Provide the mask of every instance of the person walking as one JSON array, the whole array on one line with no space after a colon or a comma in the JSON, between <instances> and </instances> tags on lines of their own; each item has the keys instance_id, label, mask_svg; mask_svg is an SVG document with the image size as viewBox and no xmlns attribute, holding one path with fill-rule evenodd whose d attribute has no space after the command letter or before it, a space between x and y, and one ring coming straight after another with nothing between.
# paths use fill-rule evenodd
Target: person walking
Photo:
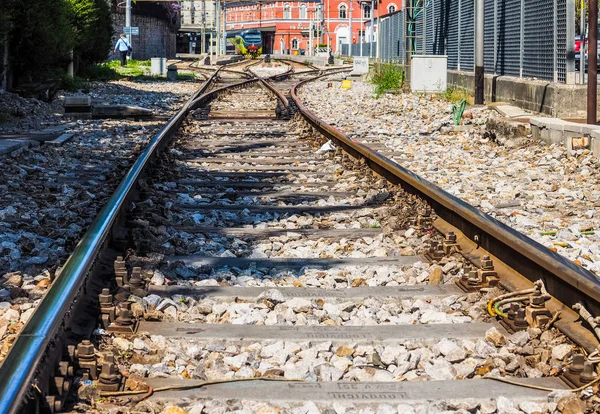
<instances>
[{"instance_id":1,"label":"person walking","mask_svg":"<svg viewBox=\"0 0 600 414\"><path fill-rule=\"evenodd\" d=\"M121 64L122 67L126 66L127 60L127 55L128 53L131 49L131 47L125 36L125 34L121 33L119 38L115 46L114 53L117 53L118 50L120 54Z\"/></svg>"}]
</instances>

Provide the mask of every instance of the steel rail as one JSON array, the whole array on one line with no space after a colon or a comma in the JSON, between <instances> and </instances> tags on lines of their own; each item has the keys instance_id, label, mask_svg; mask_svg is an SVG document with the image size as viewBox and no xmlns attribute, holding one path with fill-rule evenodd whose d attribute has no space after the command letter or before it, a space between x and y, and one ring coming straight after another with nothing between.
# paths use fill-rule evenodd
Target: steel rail
<instances>
[{"instance_id":1,"label":"steel rail","mask_svg":"<svg viewBox=\"0 0 600 414\"><path fill-rule=\"evenodd\" d=\"M35 376L48 348L55 340L65 317L78 300L77 294L82 288L86 279L113 227L119 214L128 204L137 182L142 176L155 153L170 141L189 112L202 103L215 97L226 90L262 81L280 100L282 96L262 79L256 78L221 87L207 92L209 88L218 77L223 67L220 67L152 139L130 169L113 194L101 210L68 259L59 275L14 343L0 368L0 414L13 414L18 413L35 382Z\"/></svg>"},{"instance_id":2,"label":"steel rail","mask_svg":"<svg viewBox=\"0 0 600 414\"><path fill-rule=\"evenodd\" d=\"M297 106L300 113L312 126L322 134L338 143L353 156L364 158L371 169L392 182L400 185L407 191L423 198L429 203L438 216L459 230L471 240L477 241L477 245L486 250L510 267L531 281L543 280L549 293L565 305L570 307L574 304L580 302L594 314L600 316L600 283L596 275L546 247L486 214L390 159L380 154L328 124L304 106L297 95L298 89L307 83L328 75L321 76L300 82L292 88L291 97Z\"/></svg>"},{"instance_id":3,"label":"steel rail","mask_svg":"<svg viewBox=\"0 0 600 414\"><path fill-rule=\"evenodd\" d=\"M111 197L103 207L66 262L62 270L18 337L7 355L0 369L0 413L5 414L18 413L27 394L32 388L39 365L43 358L49 345L54 341L65 317L77 301L77 295L105 242L120 211L126 206L131 193L155 152L166 145L195 104L210 86L219 74L218 69L153 138L137 159Z\"/></svg>"}]
</instances>

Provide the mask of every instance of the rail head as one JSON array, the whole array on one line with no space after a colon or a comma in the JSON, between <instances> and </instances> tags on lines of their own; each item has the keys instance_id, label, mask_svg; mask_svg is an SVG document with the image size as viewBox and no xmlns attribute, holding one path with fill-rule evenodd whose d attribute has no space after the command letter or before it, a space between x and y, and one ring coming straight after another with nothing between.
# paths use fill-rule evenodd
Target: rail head
<instances>
[{"instance_id":1,"label":"rail head","mask_svg":"<svg viewBox=\"0 0 600 414\"><path fill-rule=\"evenodd\" d=\"M301 114L307 122L324 135L332 139L353 155L365 158L368 164L381 175L402 186L405 190L419 195L429 202L440 217L461 231L472 240L478 238L478 244L531 281L543 279L550 294L568 306L580 302L597 315L600 315L600 280L595 274L569 260L481 211L386 157L372 150L358 141L348 137L341 131L325 122L303 105L297 94L298 89L308 83L332 74L328 74L302 81L292 87L291 96Z\"/></svg>"}]
</instances>

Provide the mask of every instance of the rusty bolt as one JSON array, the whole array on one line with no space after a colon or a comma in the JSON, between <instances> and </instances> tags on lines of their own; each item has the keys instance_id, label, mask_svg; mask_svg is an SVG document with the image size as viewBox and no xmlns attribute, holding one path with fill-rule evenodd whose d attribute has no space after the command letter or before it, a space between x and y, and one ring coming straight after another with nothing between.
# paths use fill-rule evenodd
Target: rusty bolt
<instances>
[{"instance_id":1,"label":"rusty bolt","mask_svg":"<svg viewBox=\"0 0 600 414\"><path fill-rule=\"evenodd\" d=\"M91 342L90 340L84 340L78 344L76 352L76 356L78 359L87 360L93 359L95 356L95 351L94 346Z\"/></svg>"},{"instance_id":2,"label":"rusty bolt","mask_svg":"<svg viewBox=\"0 0 600 414\"><path fill-rule=\"evenodd\" d=\"M463 273L461 277L461 281L464 283L468 283L469 277L471 271L471 267L465 267L463 271Z\"/></svg>"},{"instance_id":3,"label":"rusty bolt","mask_svg":"<svg viewBox=\"0 0 600 414\"><path fill-rule=\"evenodd\" d=\"M540 307L544 306L545 300L545 298L541 295L534 295L530 296L530 305L534 306L535 307Z\"/></svg>"},{"instance_id":4,"label":"rusty bolt","mask_svg":"<svg viewBox=\"0 0 600 414\"><path fill-rule=\"evenodd\" d=\"M114 362L114 355L110 354L106 354L105 358L99 378L99 381L104 384L117 384L120 380L120 376L117 370L117 368Z\"/></svg>"},{"instance_id":5,"label":"rusty bolt","mask_svg":"<svg viewBox=\"0 0 600 414\"><path fill-rule=\"evenodd\" d=\"M124 284L115 295L114 297L117 302L122 302L127 301L130 295L130 285L128 284Z\"/></svg>"},{"instance_id":6,"label":"rusty bolt","mask_svg":"<svg viewBox=\"0 0 600 414\"><path fill-rule=\"evenodd\" d=\"M143 286L143 282L141 276L141 272L137 272L136 274L135 269L137 268L134 268L134 272L133 272L129 282L131 288L135 289L139 288ZM136 269L141 269L139 268L138 268Z\"/></svg>"},{"instance_id":7,"label":"rusty bolt","mask_svg":"<svg viewBox=\"0 0 600 414\"><path fill-rule=\"evenodd\" d=\"M455 233L450 231L451 232L448 232L446 236L445 241L451 243L456 243L457 238L456 237Z\"/></svg>"},{"instance_id":8,"label":"rusty bolt","mask_svg":"<svg viewBox=\"0 0 600 414\"><path fill-rule=\"evenodd\" d=\"M584 362L583 371L580 377L582 382L587 383L593 381L596 377L596 376L593 363L589 362L590 361L586 361Z\"/></svg>"},{"instance_id":9,"label":"rusty bolt","mask_svg":"<svg viewBox=\"0 0 600 414\"><path fill-rule=\"evenodd\" d=\"M585 359L583 354L575 354L572 361L571 365L569 367L569 373L574 374L580 374L584 369L584 365Z\"/></svg>"},{"instance_id":10,"label":"rusty bolt","mask_svg":"<svg viewBox=\"0 0 600 414\"><path fill-rule=\"evenodd\" d=\"M525 309L520 308L517 312L516 319L515 317L514 325L517 327L527 327L528 325L525 315L526 314Z\"/></svg>"},{"instance_id":11,"label":"rusty bolt","mask_svg":"<svg viewBox=\"0 0 600 414\"><path fill-rule=\"evenodd\" d=\"M141 278L141 267L134 267L132 270L132 271L131 277L133 278L134 277Z\"/></svg>"},{"instance_id":12,"label":"rusty bolt","mask_svg":"<svg viewBox=\"0 0 600 414\"><path fill-rule=\"evenodd\" d=\"M46 402L50 408L52 412L62 412L62 402L54 396L46 396Z\"/></svg>"},{"instance_id":13,"label":"rusty bolt","mask_svg":"<svg viewBox=\"0 0 600 414\"><path fill-rule=\"evenodd\" d=\"M99 294L99 298L100 306L102 307L106 307L114 305L112 304L113 297L110 293L110 290L107 288L103 288L101 293Z\"/></svg>"},{"instance_id":14,"label":"rusty bolt","mask_svg":"<svg viewBox=\"0 0 600 414\"><path fill-rule=\"evenodd\" d=\"M494 269L493 260L492 261L489 255L484 255L482 258L481 264L481 268L484 270L492 270Z\"/></svg>"},{"instance_id":15,"label":"rusty bolt","mask_svg":"<svg viewBox=\"0 0 600 414\"><path fill-rule=\"evenodd\" d=\"M117 317L115 321L117 325L124 326L128 326L133 324L133 321L131 317L131 302L124 302L120 304L117 313Z\"/></svg>"},{"instance_id":16,"label":"rusty bolt","mask_svg":"<svg viewBox=\"0 0 600 414\"><path fill-rule=\"evenodd\" d=\"M73 367L69 362L65 361L60 361L58 367L58 375L65 377L72 377L74 373L74 371Z\"/></svg>"},{"instance_id":17,"label":"rusty bolt","mask_svg":"<svg viewBox=\"0 0 600 414\"><path fill-rule=\"evenodd\" d=\"M469 278L468 278L470 286L471 285L477 285L481 284L481 282L478 276L478 272L475 270L471 270L469 273Z\"/></svg>"},{"instance_id":18,"label":"rusty bolt","mask_svg":"<svg viewBox=\"0 0 600 414\"><path fill-rule=\"evenodd\" d=\"M513 320L517 317L517 314L520 308L519 304L515 303L511 303L510 306L510 308L507 314L508 319Z\"/></svg>"}]
</instances>

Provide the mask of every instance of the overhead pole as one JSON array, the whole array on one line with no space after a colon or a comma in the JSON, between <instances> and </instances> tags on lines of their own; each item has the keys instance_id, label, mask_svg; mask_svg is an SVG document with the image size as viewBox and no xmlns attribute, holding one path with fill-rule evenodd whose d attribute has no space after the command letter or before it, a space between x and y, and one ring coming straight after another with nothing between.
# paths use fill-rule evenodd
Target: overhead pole
<instances>
[{"instance_id":1,"label":"overhead pole","mask_svg":"<svg viewBox=\"0 0 600 414\"><path fill-rule=\"evenodd\" d=\"M585 0L581 0L580 5L581 3L580 24L580 56L580 76L579 83L584 85L585 81L585 55L586 33L586 4Z\"/></svg>"},{"instance_id":2,"label":"overhead pole","mask_svg":"<svg viewBox=\"0 0 600 414\"><path fill-rule=\"evenodd\" d=\"M598 2L594 0L589 2L589 15L588 20L589 32L588 36L589 40L588 51L588 67L587 110L587 124L596 124L597 119L596 115L597 111L597 59L598 46L597 44L598 38Z\"/></svg>"},{"instance_id":3,"label":"overhead pole","mask_svg":"<svg viewBox=\"0 0 600 414\"><path fill-rule=\"evenodd\" d=\"M484 103L484 0L476 0L476 5L475 50L475 90L474 103L480 105Z\"/></svg>"},{"instance_id":4,"label":"overhead pole","mask_svg":"<svg viewBox=\"0 0 600 414\"><path fill-rule=\"evenodd\" d=\"M348 55L350 56L352 55L353 35L353 0L350 0L349 3L350 3L349 10L349 28Z\"/></svg>"},{"instance_id":5,"label":"overhead pole","mask_svg":"<svg viewBox=\"0 0 600 414\"><path fill-rule=\"evenodd\" d=\"M223 55L226 56L227 54L227 42L226 37L227 39L226 20L227 15L226 12L226 5L224 1L222 5L223 11L223 18L222 35L222 39Z\"/></svg>"},{"instance_id":6,"label":"overhead pole","mask_svg":"<svg viewBox=\"0 0 600 414\"><path fill-rule=\"evenodd\" d=\"M371 13L370 18L371 22L370 27L369 46L370 44L369 51L369 57L372 58L373 56L373 44L374 24L374 16L375 4L375 0L371 0Z\"/></svg>"},{"instance_id":7,"label":"overhead pole","mask_svg":"<svg viewBox=\"0 0 600 414\"><path fill-rule=\"evenodd\" d=\"M363 54L363 43L365 39L365 32L364 11L364 5L363 3L359 1L361 12L359 36L360 46L360 55L362 58Z\"/></svg>"},{"instance_id":8,"label":"overhead pole","mask_svg":"<svg viewBox=\"0 0 600 414\"><path fill-rule=\"evenodd\" d=\"M202 12L201 41L201 48L200 50L203 55L205 52L205 40L206 18L206 5L205 1L207 0L202 0Z\"/></svg>"},{"instance_id":9,"label":"overhead pole","mask_svg":"<svg viewBox=\"0 0 600 414\"><path fill-rule=\"evenodd\" d=\"M133 50L132 42L133 34L132 36L131 27L131 8L132 10L131 0L126 0L126 4L125 23L125 27L127 27L129 31L128 35L127 33L126 33L129 43L129 44ZM131 52L131 56L132 54L134 52Z\"/></svg>"},{"instance_id":10,"label":"overhead pole","mask_svg":"<svg viewBox=\"0 0 600 414\"><path fill-rule=\"evenodd\" d=\"M221 2L220 0L216 0L215 9L215 17L216 51L216 55L218 58L221 54L221 35L220 31L221 15L220 17Z\"/></svg>"}]
</instances>

